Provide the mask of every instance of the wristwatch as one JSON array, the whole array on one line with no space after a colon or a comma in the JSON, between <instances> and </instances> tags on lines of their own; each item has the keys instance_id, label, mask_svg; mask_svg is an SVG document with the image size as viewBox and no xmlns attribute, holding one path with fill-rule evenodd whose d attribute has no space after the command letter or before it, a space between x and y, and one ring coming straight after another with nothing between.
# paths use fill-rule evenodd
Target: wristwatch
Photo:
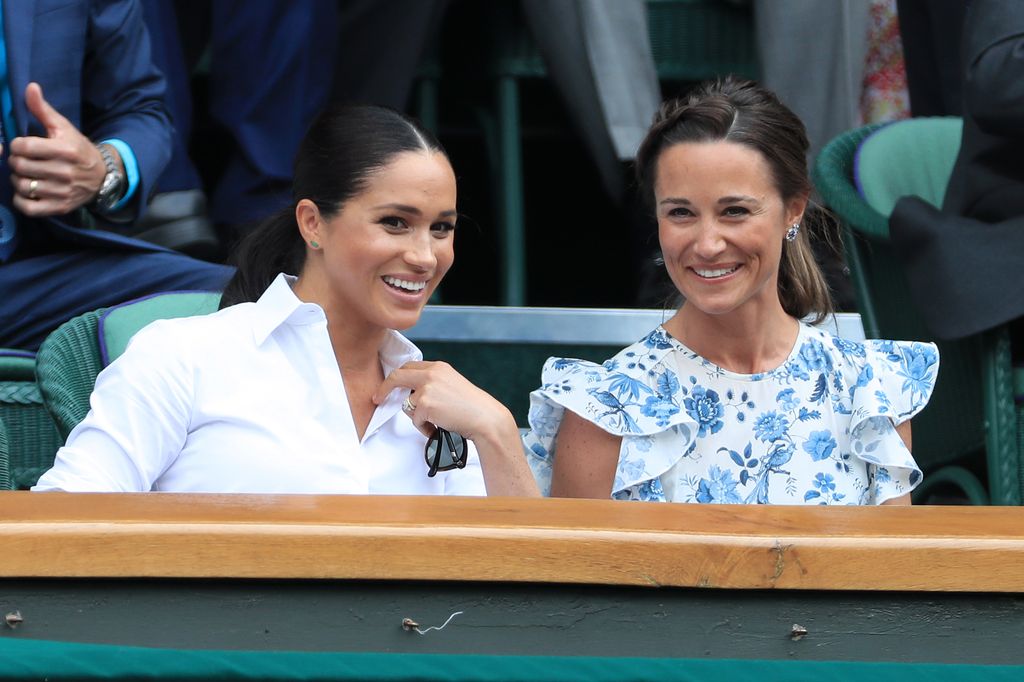
<instances>
[{"instance_id":1,"label":"wristwatch","mask_svg":"<svg viewBox=\"0 0 1024 682\"><path fill-rule=\"evenodd\" d=\"M100 144L96 146L105 162L106 172L98 192L92 203L93 210L99 213L106 213L111 211L125 193L127 184L124 173L119 169L110 146L106 144Z\"/></svg>"}]
</instances>

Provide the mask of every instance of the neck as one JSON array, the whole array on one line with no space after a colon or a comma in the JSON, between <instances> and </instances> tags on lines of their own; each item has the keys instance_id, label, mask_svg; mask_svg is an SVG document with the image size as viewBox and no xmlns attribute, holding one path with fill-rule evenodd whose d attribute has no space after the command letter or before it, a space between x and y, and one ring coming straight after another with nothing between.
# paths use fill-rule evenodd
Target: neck
<instances>
[{"instance_id":1,"label":"neck","mask_svg":"<svg viewBox=\"0 0 1024 682\"><path fill-rule=\"evenodd\" d=\"M303 272L293 286L293 292L302 301L319 305L325 311L331 343L339 366L343 373L380 372L379 351L390 331L375 325L354 323L339 300L331 294L325 278Z\"/></svg>"},{"instance_id":2,"label":"neck","mask_svg":"<svg viewBox=\"0 0 1024 682\"><path fill-rule=\"evenodd\" d=\"M738 310L724 315L710 315L686 303L664 326L668 332L700 356L725 369L742 374L755 374L775 369L785 361L794 346L799 330L799 322L785 312L780 303L767 309Z\"/></svg>"}]
</instances>

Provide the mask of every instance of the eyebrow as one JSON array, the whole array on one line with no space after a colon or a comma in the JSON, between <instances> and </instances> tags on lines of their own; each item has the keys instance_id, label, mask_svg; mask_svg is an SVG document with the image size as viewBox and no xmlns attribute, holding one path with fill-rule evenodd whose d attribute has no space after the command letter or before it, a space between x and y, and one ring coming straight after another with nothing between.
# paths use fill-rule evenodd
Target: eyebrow
<instances>
[{"instance_id":1,"label":"eyebrow","mask_svg":"<svg viewBox=\"0 0 1024 682\"><path fill-rule=\"evenodd\" d=\"M422 211L415 206L393 203L374 206L373 210L386 209L395 210L417 216L422 216ZM439 214L442 217L446 217L457 216L457 211L453 209L444 211Z\"/></svg>"},{"instance_id":2,"label":"eyebrow","mask_svg":"<svg viewBox=\"0 0 1024 682\"><path fill-rule=\"evenodd\" d=\"M716 203L719 204L725 204L745 202L758 204L761 202L756 198L744 195L737 195L735 196L728 196L720 198ZM691 201L685 198L670 197L660 201L659 205L692 205Z\"/></svg>"}]
</instances>

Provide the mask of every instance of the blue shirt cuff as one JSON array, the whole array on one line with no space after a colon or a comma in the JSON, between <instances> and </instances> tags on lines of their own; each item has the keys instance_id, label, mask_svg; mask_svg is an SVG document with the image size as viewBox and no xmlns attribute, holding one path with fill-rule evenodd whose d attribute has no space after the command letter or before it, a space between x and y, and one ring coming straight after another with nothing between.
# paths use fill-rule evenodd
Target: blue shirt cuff
<instances>
[{"instance_id":1,"label":"blue shirt cuff","mask_svg":"<svg viewBox=\"0 0 1024 682\"><path fill-rule=\"evenodd\" d=\"M130 201L134 194L139 183L139 174L137 161L135 156L129 145L123 141L118 139L109 139L101 141L101 144L107 144L115 148L120 156L125 169L127 184L127 191L120 201L110 209L110 213L115 213L123 208Z\"/></svg>"}]
</instances>

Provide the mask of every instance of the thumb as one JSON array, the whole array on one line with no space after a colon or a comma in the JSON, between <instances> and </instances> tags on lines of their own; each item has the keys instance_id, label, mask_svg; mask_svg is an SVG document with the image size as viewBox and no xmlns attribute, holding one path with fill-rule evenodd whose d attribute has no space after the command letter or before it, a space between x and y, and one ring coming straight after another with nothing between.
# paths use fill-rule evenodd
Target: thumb
<instances>
[{"instance_id":1,"label":"thumb","mask_svg":"<svg viewBox=\"0 0 1024 682\"><path fill-rule=\"evenodd\" d=\"M29 111L46 129L48 137L52 137L64 127L70 124L66 119L44 99L41 86L37 83L32 82L27 85L25 92L25 102Z\"/></svg>"}]
</instances>

